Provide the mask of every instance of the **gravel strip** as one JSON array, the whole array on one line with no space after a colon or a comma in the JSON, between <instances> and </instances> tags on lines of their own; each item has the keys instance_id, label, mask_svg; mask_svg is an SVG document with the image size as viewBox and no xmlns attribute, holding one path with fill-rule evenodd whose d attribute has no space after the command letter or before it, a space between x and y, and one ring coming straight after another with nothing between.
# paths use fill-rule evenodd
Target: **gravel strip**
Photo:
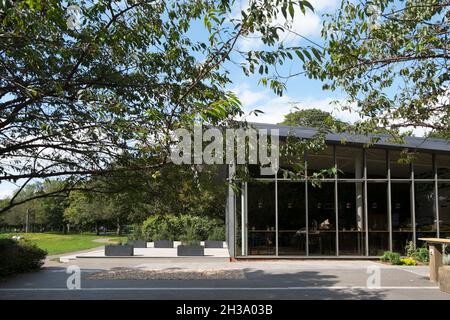
<instances>
[{"instance_id":1,"label":"gravel strip","mask_svg":"<svg viewBox=\"0 0 450 320\"><path fill-rule=\"evenodd\" d=\"M87 275L86 278L90 280L167 280L200 280L205 279L218 280L241 279L246 279L243 270L237 269L164 269L146 270L122 268L117 268Z\"/></svg>"}]
</instances>

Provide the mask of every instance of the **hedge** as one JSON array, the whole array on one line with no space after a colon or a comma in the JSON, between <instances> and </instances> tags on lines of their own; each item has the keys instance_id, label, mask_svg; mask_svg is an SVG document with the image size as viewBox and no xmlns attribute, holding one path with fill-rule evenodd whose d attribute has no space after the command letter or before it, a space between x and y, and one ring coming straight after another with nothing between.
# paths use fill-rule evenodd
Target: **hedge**
<instances>
[{"instance_id":1,"label":"hedge","mask_svg":"<svg viewBox=\"0 0 450 320\"><path fill-rule=\"evenodd\" d=\"M163 240L179 240L187 236L193 240L204 240L209 239L212 234L217 234L217 228L223 228L223 223L219 220L212 219L204 216L182 215L178 216L172 215L154 215L145 220L142 228L144 236L148 241Z\"/></svg>"},{"instance_id":2,"label":"hedge","mask_svg":"<svg viewBox=\"0 0 450 320\"><path fill-rule=\"evenodd\" d=\"M23 240L4 239L0 239L0 278L13 274L27 272L39 269L43 265L47 252L39 248L35 245L27 241Z\"/></svg>"}]
</instances>

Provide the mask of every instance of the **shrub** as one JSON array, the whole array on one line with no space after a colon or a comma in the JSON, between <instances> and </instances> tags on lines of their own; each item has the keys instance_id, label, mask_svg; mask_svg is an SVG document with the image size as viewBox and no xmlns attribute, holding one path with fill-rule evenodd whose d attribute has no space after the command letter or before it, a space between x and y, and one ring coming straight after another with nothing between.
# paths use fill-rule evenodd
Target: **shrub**
<instances>
[{"instance_id":1,"label":"shrub","mask_svg":"<svg viewBox=\"0 0 450 320\"><path fill-rule=\"evenodd\" d=\"M414 243L413 241L409 241L405 247L406 255L408 257L413 257L416 252L416 247L415 249Z\"/></svg>"},{"instance_id":2,"label":"shrub","mask_svg":"<svg viewBox=\"0 0 450 320\"><path fill-rule=\"evenodd\" d=\"M413 266L417 265L417 264L416 260L415 260L411 258L401 258L400 261L402 265Z\"/></svg>"},{"instance_id":3,"label":"shrub","mask_svg":"<svg viewBox=\"0 0 450 320\"><path fill-rule=\"evenodd\" d=\"M223 225L220 221L209 218L205 216L181 215L180 216L168 215L154 215L145 220L142 228L147 240L153 241L158 240L179 240L183 239L198 240L204 240L209 239L210 235L215 232L214 229L219 226Z\"/></svg>"},{"instance_id":4,"label":"shrub","mask_svg":"<svg viewBox=\"0 0 450 320\"><path fill-rule=\"evenodd\" d=\"M171 230L174 228L170 225L171 221L169 216L155 215L151 216L144 221L142 229L145 236L147 240L151 241L160 240L170 240L169 235L164 233L169 233L171 234L175 231ZM167 239L160 238L167 236Z\"/></svg>"},{"instance_id":5,"label":"shrub","mask_svg":"<svg viewBox=\"0 0 450 320\"><path fill-rule=\"evenodd\" d=\"M411 241L409 241L405 248L407 256L408 257L414 260L424 263L428 263L429 259L429 255L428 250L426 246L418 248L414 248L414 243Z\"/></svg>"},{"instance_id":6,"label":"shrub","mask_svg":"<svg viewBox=\"0 0 450 320\"><path fill-rule=\"evenodd\" d=\"M35 245L25 240L18 241L10 239L0 239L0 278L13 274L27 272L39 269L43 265L47 252L39 248Z\"/></svg>"},{"instance_id":7,"label":"shrub","mask_svg":"<svg viewBox=\"0 0 450 320\"><path fill-rule=\"evenodd\" d=\"M208 237L208 240L224 241L225 239L225 230L223 226L215 226L211 231Z\"/></svg>"},{"instance_id":8,"label":"shrub","mask_svg":"<svg viewBox=\"0 0 450 320\"><path fill-rule=\"evenodd\" d=\"M187 225L184 233L179 236L181 237L179 237L183 245L199 245L200 243L197 233L194 227L190 225Z\"/></svg>"},{"instance_id":9,"label":"shrub","mask_svg":"<svg viewBox=\"0 0 450 320\"><path fill-rule=\"evenodd\" d=\"M401 257L399 253L389 251L385 251L387 252L384 252L383 256L380 257L380 260L384 262L388 262L394 265L400 265L401 263Z\"/></svg>"},{"instance_id":10,"label":"shrub","mask_svg":"<svg viewBox=\"0 0 450 320\"><path fill-rule=\"evenodd\" d=\"M136 240L145 239L145 234L144 236L142 225L140 224L134 224L132 230L131 234L128 236L129 240Z\"/></svg>"},{"instance_id":11,"label":"shrub","mask_svg":"<svg viewBox=\"0 0 450 320\"><path fill-rule=\"evenodd\" d=\"M418 248L413 256L414 259L420 262L424 263L428 263L429 261L429 252L427 248L425 247L420 247L422 248Z\"/></svg>"}]
</instances>

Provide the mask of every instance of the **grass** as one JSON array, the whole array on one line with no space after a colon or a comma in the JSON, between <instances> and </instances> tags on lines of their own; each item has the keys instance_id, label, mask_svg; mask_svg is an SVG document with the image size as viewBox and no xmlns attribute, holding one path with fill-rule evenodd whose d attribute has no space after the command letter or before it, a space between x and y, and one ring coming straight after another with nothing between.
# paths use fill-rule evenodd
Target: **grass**
<instances>
[{"instance_id":1,"label":"grass","mask_svg":"<svg viewBox=\"0 0 450 320\"><path fill-rule=\"evenodd\" d=\"M111 239L111 241L119 242L127 238L107 235L105 236L100 236L93 234L73 234L51 233L4 233L0 234L0 238L10 238L15 235L19 235L23 237L43 249L47 250L48 255L54 255L99 247L103 245L103 243L95 242L96 239Z\"/></svg>"}]
</instances>

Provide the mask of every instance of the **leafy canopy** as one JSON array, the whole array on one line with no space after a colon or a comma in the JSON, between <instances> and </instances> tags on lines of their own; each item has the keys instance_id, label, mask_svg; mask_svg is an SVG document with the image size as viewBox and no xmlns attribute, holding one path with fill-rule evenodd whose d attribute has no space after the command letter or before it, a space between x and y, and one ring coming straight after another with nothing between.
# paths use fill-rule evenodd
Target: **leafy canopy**
<instances>
[{"instance_id":1,"label":"leafy canopy","mask_svg":"<svg viewBox=\"0 0 450 320\"><path fill-rule=\"evenodd\" d=\"M201 119L209 123L220 124L241 113L239 100L225 89L230 82L226 65L236 62L246 75L258 74L262 84L268 86L281 96L284 86L274 71L274 66L299 56L304 62L314 58L317 53L312 48L284 47L278 36L289 25L275 25L276 16L293 17L297 5L303 13L313 8L307 1L278 0L274 1L250 1L248 7L237 17L232 18L233 9L238 3L233 0L207 1L191 1L127 0L123 1L101 0L90 1L26 0L26 1L0 1L0 181L26 179L25 184L35 178L63 176L68 183L61 189L66 191L72 189L80 179L113 170L156 170L166 164L171 144L171 132ZM264 44L264 50L245 52L236 48L238 40L258 33Z\"/></svg>"},{"instance_id":2,"label":"leafy canopy","mask_svg":"<svg viewBox=\"0 0 450 320\"><path fill-rule=\"evenodd\" d=\"M343 106L347 108L356 101L360 114L367 119L358 128L370 132L379 127L386 127L393 133L400 129L421 127L443 132L445 137L449 138L450 97L449 46L449 34L450 2L435 0L382 0L358 1L344 0L336 13L326 16L322 34L325 41L323 52L325 58L322 62L312 61L307 67L309 75L325 81L324 88L333 90L342 89L348 94L348 100Z\"/></svg>"}]
</instances>

